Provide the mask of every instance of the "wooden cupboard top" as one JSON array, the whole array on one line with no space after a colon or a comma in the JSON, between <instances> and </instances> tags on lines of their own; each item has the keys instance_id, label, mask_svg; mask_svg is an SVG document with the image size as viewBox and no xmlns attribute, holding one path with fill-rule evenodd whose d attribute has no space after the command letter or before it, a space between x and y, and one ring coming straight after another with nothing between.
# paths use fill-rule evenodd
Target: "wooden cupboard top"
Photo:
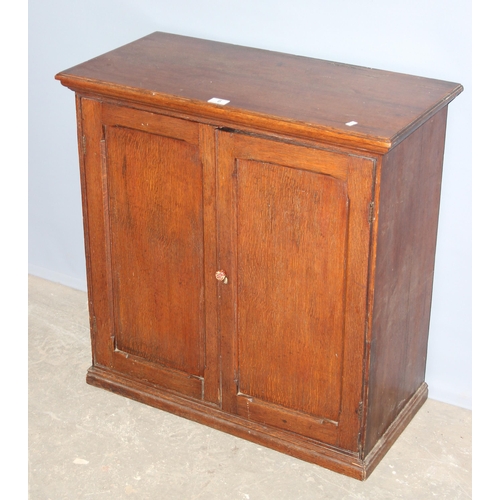
<instances>
[{"instance_id":1,"label":"wooden cupboard top","mask_svg":"<svg viewBox=\"0 0 500 500\"><path fill-rule=\"evenodd\" d=\"M386 152L464 90L460 84L263 50L159 32L155 32L145 37L62 72L55 76L64 85L80 93L121 99L169 109L226 125L244 125L271 132L288 133L302 137L336 141L341 144L376 152ZM228 100L226 105L207 103L212 98Z\"/></svg>"}]
</instances>

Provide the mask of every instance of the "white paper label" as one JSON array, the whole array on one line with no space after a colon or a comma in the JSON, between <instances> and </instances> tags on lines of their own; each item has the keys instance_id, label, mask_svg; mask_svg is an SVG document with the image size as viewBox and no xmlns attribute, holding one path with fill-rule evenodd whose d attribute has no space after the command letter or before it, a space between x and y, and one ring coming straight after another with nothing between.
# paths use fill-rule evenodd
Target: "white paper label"
<instances>
[{"instance_id":1,"label":"white paper label","mask_svg":"<svg viewBox=\"0 0 500 500\"><path fill-rule=\"evenodd\" d=\"M209 103L213 103L221 105L225 105L229 103L231 101L223 99L214 97L208 100Z\"/></svg>"}]
</instances>

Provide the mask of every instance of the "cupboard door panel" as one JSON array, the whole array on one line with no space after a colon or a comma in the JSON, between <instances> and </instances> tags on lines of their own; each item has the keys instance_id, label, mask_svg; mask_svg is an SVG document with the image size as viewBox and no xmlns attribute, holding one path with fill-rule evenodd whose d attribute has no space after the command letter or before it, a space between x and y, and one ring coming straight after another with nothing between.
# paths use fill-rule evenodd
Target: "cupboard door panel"
<instances>
[{"instance_id":1,"label":"cupboard door panel","mask_svg":"<svg viewBox=\"0 0 500 500\"><path fill-rule=\"evenodd\" d=\"M110 242L113 279L115 322L115 344L117 350L137 356L147 361L198 376L202 375L203 359L202 353L203 331L203 254L202 171L195 147L179 140L120 127L108 127L106 131L106 149L108 184Z\"/></svg>"},{"instance_id":2,"label":"cupboard door panel","mask_svg":"<svg viewBox=\"0 0 500 500\"><path fill-rule=\"evenodd\" d=\"M94 292L107 297L108 307L98 306L95 311L96 324L101 330L95 337L97 357L96 364L191 397L202 398L205 370L205 271L204 242L206 235L204 220L204 165L198 141L199 126L195 123L131 109L107 105L101 105L101 126L86 129L87 110L98 105L82 99L83 130L86 142L85 166L87 179L86 189L93 201L89 208L89 233L101 234L102 257L91 261L91 281L95 283ZM211 383L216 384L216 376L211 376ZM97 182L98 173L102 181Z\"/></svg>"},{"instance_id":3,"label":"cupboard door panel","mask_svg":"<svg viewBox=\"0 0 500 500\"><path fill-rule=\"evenodd\" d=\"M341 441L354 451L360 426L357 411L361 395L370 225L368 221L373 179L373 162L363 159L221 131L219 135L219 234L220 264L228 274L228 285L221 284L221 340L226 360L223 365L223 408L244 417L336 445ZM350 253L349 243L354 241L366 251L362 255L356 250ZM346 392L346 373L352 379L351 385ZM346 297L362 294L349 304Z\"/></svg>"},{"instance_id":4,"label":"cupboard door panel","mask_svg":"<svg viewBox=\"0 0 500 500\"><path fill-rule=\"evenodd\" d=\"M257 161L242 160L237 162L237 210L238 238L237 242L238 312L237 338L238 344L239 392L296 411L337 421L340 389L342 334L344 302L344 273L347 202L345 184L330 176Z\"/></svg>"}]
</instances>

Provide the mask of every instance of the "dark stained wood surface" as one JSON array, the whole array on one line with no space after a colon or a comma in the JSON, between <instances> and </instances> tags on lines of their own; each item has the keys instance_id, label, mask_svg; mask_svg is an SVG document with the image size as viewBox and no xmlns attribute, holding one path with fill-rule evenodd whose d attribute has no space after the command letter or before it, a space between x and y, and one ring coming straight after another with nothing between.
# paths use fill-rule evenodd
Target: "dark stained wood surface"
<instances>
[{"instance_id":1,"label":"dark stained wood surface","mask_svg":"<svg viewBox=\"0 0 500 500\"><path fill-rule=\"evenodd\" d=\"M59 74L55 77L77 92L77 112L93 364L87 375L88 382L360 479L366 478L426 399L425 368L447 105L463 88L456 84L160 33L154 34ZM226 106L206 102L213 97L231 100ZM216 280L216 270L226 271L228 283Z\"/></svg>"},{"instance_id":2,"label":"dark stained wood surface","mask_svg":"<svg viewBox=\"0 0 500 500\"><path fill-rule=\"evenodd\" d=\"M221 285L221 341L223 348L223 406L227 411L330 443L352 451L356 450L359 421L356 413L362 394L362 369L370 229L368 214L374 179L374 164L371 160L246 136L238 133L218 132L219 183L219 249L229 280L227 285Z\"/></svg>"},{"instance_id":3,"label":"dark stained wood surface","mask_svg":"<svg viewBox=\"0 0 500 500\"><path fill-rule=\"evenodd\" d=\"M285 54L157 32L132 43L62 72L56 76L63 84L80 91L89 91L136 100L140 99L151 104L165 105L191 113L195 104L197 115L238 121L254 119L257 127L273 128L269 121L291 122L296 125L326 129L342 135L345 142L385 150L394 145L429 116L448 103L462 91L462 86L454 83ZM225 106L206 103L214 97L231 101ZM353 126L346 126L351 121L358 122Z\"/></svg>"},{"instance_id":4,"label":"dark stained wood surface","mask_svg":"<svg viewBox=\"0 0 500 500\"><path fill-rule=\"evenodd\" d=\"M93 327L94 363L193 397L201 397L205 363L204 240L203 166L200 153L198 124L154 114L107 105L88 99L81 99L81 129L83 136L80 143L83 163L82 187L84 194L90 308Z\"/></svg>"},{"instance_id":5,"label":"dark stained wood surface","mask_svg":"<svg viewBox=\"0 0 500 500\"><path fill-rule=\"evenodd\" d=\"M443 109L417 131L386 155L382 162L379 200L375 280L368 402L368 426L366 440L366 451L371 450L398 414L424 381L425 374L437 231L447 109Z\"/></svg>"},{"instance_id":6,"label":"dark stained wood surface","mask_svg":"<svg viewBox=\"0 0 500 500\"><path fill-rule=\"evenodd\" d=\"M198 376L203 374L202 344L204 337L203 272L203 234L202 169L197 152L198 146L174 139L127 128L113 126L106 129L110 241L115 311L115 337L116 349L138 356L146 360Z\"/></svg>"},{"instance_id":7,"label":"dark stained wood surface","mask_svg":"<svg viewBox=\"0 0 500 500\"><path fill-rule=\"evenodd\" d=\"M344 300L344 267L346 248L348 199L345 184L330 176L256 161L240 160L237 165L238 276L238 312L239 392L283 407L338 421L340 399Z\"/></svg>"}]
</instances>

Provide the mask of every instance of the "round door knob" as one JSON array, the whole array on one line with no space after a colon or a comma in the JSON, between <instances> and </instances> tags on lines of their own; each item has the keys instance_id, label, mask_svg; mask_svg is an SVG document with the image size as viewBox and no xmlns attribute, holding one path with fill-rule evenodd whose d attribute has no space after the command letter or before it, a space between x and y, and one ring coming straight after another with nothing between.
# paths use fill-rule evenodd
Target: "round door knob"
<instances>
[{"instance_id":1,"label":"round door knob","mask_svg":"<svg viewBox=\"0 0 500 500\"><path fill-rule=\"evenodd\" d=\"M227 276L224 270L220 270L215 273L215 276L217 280L223 282L225 285L227 282Z\"/></svg>"}]
</instances>

